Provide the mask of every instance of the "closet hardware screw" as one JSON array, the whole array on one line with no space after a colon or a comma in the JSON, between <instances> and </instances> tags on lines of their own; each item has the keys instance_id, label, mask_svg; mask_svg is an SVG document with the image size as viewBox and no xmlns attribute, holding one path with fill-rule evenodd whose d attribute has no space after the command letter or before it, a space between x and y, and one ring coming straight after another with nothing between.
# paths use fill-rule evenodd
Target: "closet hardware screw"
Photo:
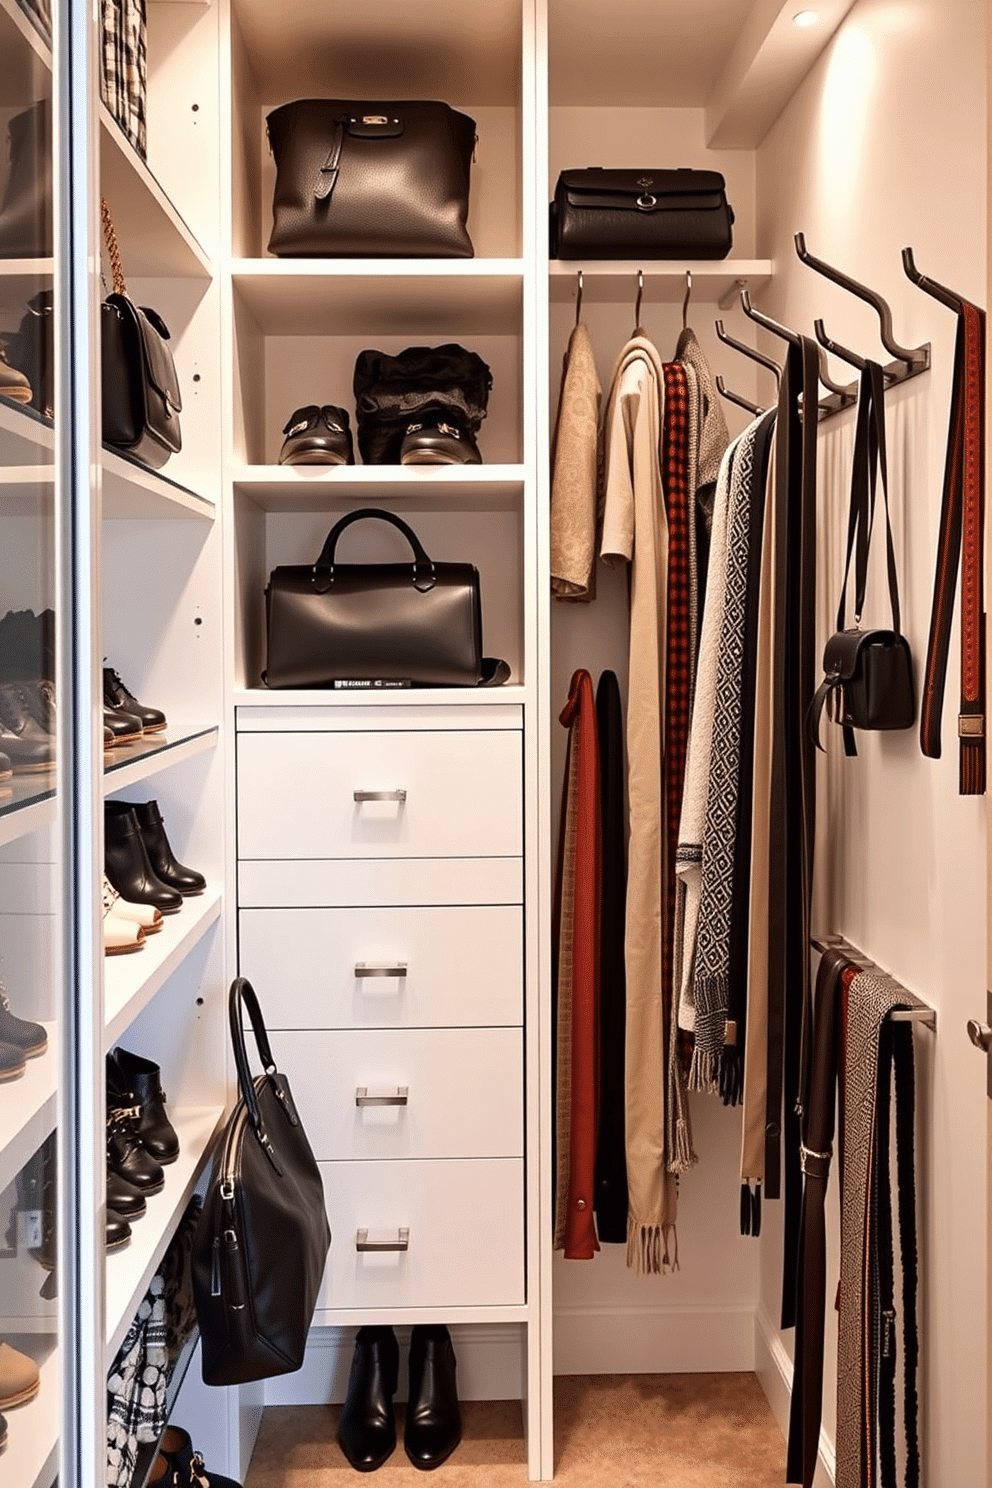
<instances>
[{"instance_id":1,"label":"closet hardware screw","mask_svg":"<svg viewBox=\"0 0 992 1488\"><path fill-rule=\"evenodd\" d=\"M199 373L195 373L192 379L194 383L198 383L201 379L201 375Z\"/></svg>"},{"instance_id":2,"label":"closet hardware screw","mask_svg":"<svg viewBox=\"0 0 992 1488\"><path fill-rule=\"evenodd\" d=\"M196 1006L204 1006L204 999L201 995L196 998Z\"/></svg>"},{"instance_id":3,"label":"closet hardware screw","mask_svg":"<svg viewBox=\"0 0 992 1488\"><path fill-rule=\"evenodd\" d=\"M199 111L199 103L194 103L191 107L192 111L195 112Z\"/></svg>"}]
</instances>

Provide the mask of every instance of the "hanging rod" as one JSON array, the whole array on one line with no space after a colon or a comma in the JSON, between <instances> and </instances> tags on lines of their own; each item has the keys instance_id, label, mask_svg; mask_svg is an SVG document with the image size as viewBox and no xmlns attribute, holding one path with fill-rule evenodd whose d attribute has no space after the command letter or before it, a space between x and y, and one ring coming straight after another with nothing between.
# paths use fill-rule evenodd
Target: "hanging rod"
<instances>
[{"instance_id":1,"label":"hanging rod","mask_svg":"<svg viewBox=\"0 0 992 1488\"><path fill-rule=\"evenodd\" d=\"M741 396L726 388L721 375L717 374L715 378L715 384L720 395L730 402L735 404L749 412L755 417L761 417L766 410L758 406Z\"/></svg>"},{"instance_id":2,"label":"hanging rod","mask_svg":"<svg viewBox=\"0 0 992 1488\"><path fill-rule=\"evenodd\" d=\"M810 936L810 945L821 954L834 949L843 952L853 962L868 970L875 971L908 996L916 997L905 986L841 935L832 935L825 937ZM894 1009L888 1015L892 1021L917 1023L936 1032L937 1010L925 1005L914 1008Z\"/></svg>"},{"instance_id":3,"label":"hanging rod","mask_svg":"<svg viewBox=\"0 0 992 1488\"><path fill-rule=\"evenodd\" d=\"M726 344L743 354L773 373L777 387L780 383L781 375L781 367L772 359L746 344L735 339L725 331L723 319L719 319L714 322L718 338Z\"/></svg>"}]
</instances>

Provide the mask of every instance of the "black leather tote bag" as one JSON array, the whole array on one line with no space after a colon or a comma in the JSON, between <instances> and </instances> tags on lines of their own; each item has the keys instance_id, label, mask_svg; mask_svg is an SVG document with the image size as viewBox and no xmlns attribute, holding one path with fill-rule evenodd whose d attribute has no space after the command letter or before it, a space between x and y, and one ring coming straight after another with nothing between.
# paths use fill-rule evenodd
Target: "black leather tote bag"
<instances>
[{"instance_id":1,"label":"black leather tote bag","mask_svg":"<svg viewBox=\"0 0 992 1488\"><path fill-rule=\"evenodd\" d=\"M439 101L382 102L311 99L287 103L267 116L268 135L277 170L269 251L277 256L473 257L473 248L466 228L471 165L476 141L476 122Z\"/></svg>"},{"instance_id":2,"label":"black leather tote bag","mask_svg":"<svg viewBox=\"0 0 992 1488\"><path fill-rule=\"evenodd\" d=\"M409 524L386 510L365 507L342 517L329 533L315 565L278 567L272 571L266 593L267 625L267 668L262 678L269 687L325 687L341 681L438 686L479 684L483 678L481 603L479 573L473 564L432 561ZM405 536L413 552L413 562L394 564L341 564L334 562L339 535L354 523L368 518L388 522Z\"/></svg>"},{"instance_id":3,"label":"black leather tote bag","mask_svg":"<svg viewBox=\"0 0 992 1488\"><path fill-rule=\"evenodd\" d=\"M202 1376L207 1385L233 1385L300 1369L331 1239L319 1170L285 1077L276 1070L256 993L245 978L233 982L229 996L230 1026L241 1097L229 1121L194 1236L192 1258L193 1291L202 1343ZM265 1073L251 1079L243 1023L247 1011Z\"/></svg>"},{"instance_id":4,"label":"black leather tote bag","mask_svg":"<svg viewBox=\"0 0 992 1488\"><path fill-rule=\"evenodd\" d=\"M610 169L596 167L565 170L559 176L551 209L551 256L561 259L620 260L723 259L731 252L733 213L727 201L724 178L720 172L691 169Z\"/></svg>"}]
</instances>

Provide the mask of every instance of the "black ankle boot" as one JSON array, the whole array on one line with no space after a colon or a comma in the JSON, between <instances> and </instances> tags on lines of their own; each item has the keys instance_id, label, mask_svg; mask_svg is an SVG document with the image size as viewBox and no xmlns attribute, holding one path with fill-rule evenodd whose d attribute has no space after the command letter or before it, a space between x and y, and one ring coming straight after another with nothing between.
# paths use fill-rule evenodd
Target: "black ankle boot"
<instances>
[{"instance_id":1,"label":"black ankle boot","mask_svg":"<svg viewBox=\"0 0 992 1488\"><path fill-rule=\"evenodd\" d=\"M165 884L185 896L197 895L203 892L207 882L201 873L178 862L175 857L165 831L165 827L156 800L143 803L137 803L134 808L135 814L153 872Z\"/></svg>"},{"instance_id":2,"label":"black ankle boot","mask_svg":"<svg viewBox=\"0 0 992 1488\"><path fill-rule=\"evenodd\" d=\"M114 1049L111 1056L120 1074L121 1082L133 1095L133 1104L141 1109L138 1119L138 1135L147 1152L161 1164L169 1164L175 1161L179 1153L179 1140L165 1110L166 1098L160 1082L161 1068L151 1061L119 1047Z\"/></svg>"},{"instance_id":3,"label":"black ankle boot","mask_svg":"<svg viewBox=\"0 0 992 1488\"><path fill-rule=\"evenodd\" d=\"M456 1388L456 1360L448 1329L443 1325L415 1325L412 1332L409 1359L409 1392L407 1405L404 1444L407 1455L415 1467L424 1471L436 1469L450 1456L461 1440L461 1420Z\"/></svg>"},{"instance_id":4,"label":"black ankle boot","mask_svg":"<svg viewBox=\"0 0 992 1488\"><path fill-rule=\"evenodd\" d=\"M132 903L152 904L164 914L176 913L182 907L182 894L175 888L167 885L156 874L149 861L142 832L132 805L126 802L108 801L105 806L105 873L111 884L122 898Z\"/></svg>"},{"instance_id":5,"label":"black ankle boot","mask_svg":"<svg viewBox=\"0 0 992 1488\"><path fill-rule=\"evenodd\" d=\"M396 1446L396 1432L392 1401L397 1387L399 1355L397 1340L391 1327L367 1326L359 1329L350 1373L347 1397L339 1422L337 1440L349 1463L358 1471L369 1472L379 1468L388 1458Z\"/></svg>"}]
</instances>

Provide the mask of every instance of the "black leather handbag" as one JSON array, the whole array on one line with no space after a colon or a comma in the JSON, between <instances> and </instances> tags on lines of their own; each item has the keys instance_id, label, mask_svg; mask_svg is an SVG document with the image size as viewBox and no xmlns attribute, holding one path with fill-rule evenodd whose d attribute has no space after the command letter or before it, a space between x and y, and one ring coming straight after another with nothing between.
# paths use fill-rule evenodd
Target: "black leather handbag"
<instances>
[{"instance_id":1,"label":"black leather handbag","mask_svg":"<svg viewBox=\"0 0 992 1488\"><path fill-rule=\"evenodd\" d=\"M431 561L411 526L385 509L363 508L343 516L331 530L314 565L277 567L272 571L266 591L267 631L267 668L262 677L269 687L328 687L340 682L430 686L477 685L484 679L479 572L473 564ZM339 564L334 561L339 536L354 523L368 518L390 523L405 536L413 551L413 562L390 564Z\"/></svg>"},{"instance_id":2,"label":"black leather handbag","mask_svg":"<svg viewBox=\"0 0 992 1488\"><path fill-rule=\"evenodd\" d=\"M868 361L861 375L853 461L846 565L837 618L837 631L825 644L823 662L825 676L810 705L807 722L813 740L820 749L819 724L824 706L842 728L846 755L857 755L853 730L897 730L911 728L916 717L911 650L900 629L900 610L895 556L889 516L884 409L884 375L879 365ZM874 518L876 483L880 476L885 510L888 584L893 628L862 630L859 624L865 602L869 547ZM846 594L853 552L855 556L855 628L845 628Z\"/></svg>"},{"instance_id":3,"label":"black leather handbag","mask_svg":"<svg viewBox=\"0 0 992 1488\"><path fill-rule=\"evenodd\" d=\"M272 229L268 248L276 256L472 257L474 251L466 228L471 166L476 140L476 122L439 101L388 102L311 99L287 103L267 116L268 135L276 166Z\"/></svg>"},{"instance_id":4,"label":"black leather handbag","mask_svg":"<svg viewBox=\"0 0 992 1488\"><path fill-rule=\"evenodd\" d=\"M641 170L592 167L562 171L558 179L550 212L550 255L557 259L620 260L723 259L731 252L734 215L727 201L724 176L716 171L689 169L655 169Z\"/></svg>"},{"instance_id":5,"label":"black leather handbag","mask_svg":"<svg viewBox=\"0 0 992 1488\"><path fill-rule=\"evenodd\" d=\"M229 997L230 1026L241 1097L229 1121L193 1238L191 1279L202 1344L202 1376L208 1385L238 1384L294 1371L302 1366L309 1330L331 1240L320 1173L285 1077L277 1072L257 997L248 980L239 977L231 986ZM247 1012L265 1073L251 1079L243 1025Z\"/></svg>"},{"instance_id":6,"label":"black leather handbag","mask_svg":"<svg viewBox=\"0 0 992 1488\"><path fill-rule=\"evenodd\" d=\"M178 377L169 345L169 331L161 317L151 307L140 307L129 298L110 211L105 200L102 204L104 232L111 264L114 289L101 306L102 387L102 441L156 470L181 449L180 415L182 403Z\"/></svg>"}]
</instances>

